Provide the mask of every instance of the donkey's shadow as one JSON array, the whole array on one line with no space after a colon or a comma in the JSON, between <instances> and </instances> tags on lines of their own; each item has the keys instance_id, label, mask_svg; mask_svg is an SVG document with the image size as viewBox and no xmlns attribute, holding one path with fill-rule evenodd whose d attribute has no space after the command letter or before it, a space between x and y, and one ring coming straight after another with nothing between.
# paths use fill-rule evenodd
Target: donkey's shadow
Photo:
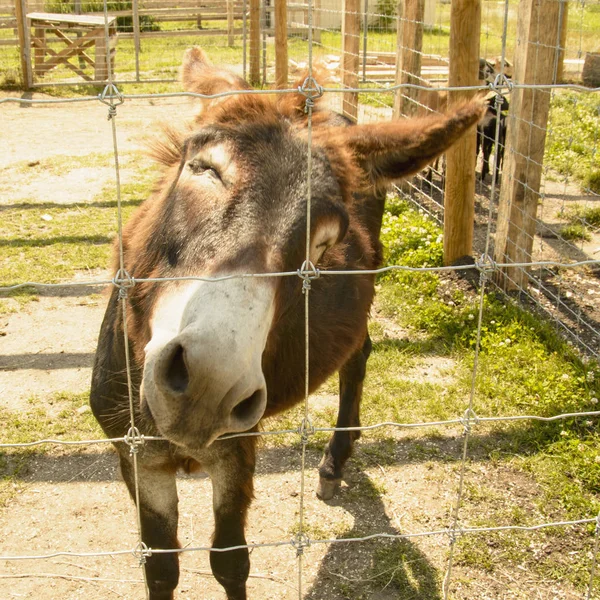
<instances>
[{"instance_id":1,"label":"donkey's shadow","mask_svg":"<svg viewBox=\"0 0 600 600\"><path fill-rule=\"evenodd\" d=\"M368 598L372 600L388 600L400 598L404 600L441 600L440 585L440 575L417 545L409 539L396 539L377 538L368 541L332 543L321 561L319 571L311 587L304 596L305 600L341 600L345 598ZM327 504L344 508L353 516L355 525L351 530L344 532L339 539L361 538L376 533L399 535L403 534L393 526L388 517L377 486L364 471L354 468L346 466L351 487L341 491Z\"/></svg>"}]
</instances>

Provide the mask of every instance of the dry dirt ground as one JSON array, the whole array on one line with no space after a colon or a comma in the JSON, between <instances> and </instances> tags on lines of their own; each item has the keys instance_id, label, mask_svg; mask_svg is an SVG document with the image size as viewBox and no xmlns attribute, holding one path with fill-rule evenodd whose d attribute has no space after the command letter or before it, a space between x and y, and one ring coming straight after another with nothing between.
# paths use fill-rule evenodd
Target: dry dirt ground
<instances>
[{"instance_id":1,"label":"dry dirt ground","mask_svg":"<svg viewBox=\"0 0 600 600\"><path fill-rule=\"evenodd\" d=\"M44 560L0 560L0 599L93 600L145 597L138 560L130 551L137 543L134 508L117 473L115 455L102 445L75 451L57 447L35 456L14 484L14 494L0 513L0 556L25 556L61 552L124 552L120 554L87 557L57 556ZM376 532L390 534L437 530L447 527L457 487L458 462L462 446L461 430L447 430L435 441L421 440L416 452L415 435L400 435L392 449L365 435L338 496L328 503L315 498L316 474L320 451L308 451L304 507L307 530L312 539L356 537ZM64 289L46 292L19 311L0 317L0 404L11 410L26 410L32 393L43 398L54 392L88 390L92 360L105 299L96 288ZM441 600L432 583L444 576L449 538L438 535L402 541L315 544L306 549L302 560L302 597L307 600L339 600L345 598ZM0 166L58 155L82 155L113 150L106 108L96 103L48 106L0 105L3 145ZM249 519L248 543L268 543L292 540L297 527L300 504L300 455L296 447L265 447L258 458L255 499ZM493 575L479 569L454 566L453 597L457 600L551 600L581 598L567 585L543 579L522 569L496 569ZM294 547L288 545L254 549L248 595L254 599L298 599L298 561ZM212 525L210 481L204 477L180 477L180 543L190 548L209 545ZM12 202L28 185L28 193L37 184L41 197L56 202L80 202L112 181L112 171L79 173L79 180L49 175L43 183L17 180L5 170L1 202ZM139 149L141 135L150 130L156 120L178 118L192 110L187 102L176 99L153 104L149 101L129 101L118 110L118 144L122 151ZM536 486L525 474L474 460L467 473L472 486L493 489L495 497L511 496L526 512L535 511ZM182 575L177 599L222 600L225 595L209 573L208 554L200 550L182 555ZM442 379L453 365L448 357L427 356L407 377ZM395 551L404 562L374 571L375 557L385 549ZM399 340L410 334L390 324L386 335ZM321 407L336 401L332 395L314 398ZM542 544L536 533L527 538L533 548ZM396 577L405 583L402 593L391 581ZM575 540L566 550L580 552Z\"/></svg>"}]
</instances>

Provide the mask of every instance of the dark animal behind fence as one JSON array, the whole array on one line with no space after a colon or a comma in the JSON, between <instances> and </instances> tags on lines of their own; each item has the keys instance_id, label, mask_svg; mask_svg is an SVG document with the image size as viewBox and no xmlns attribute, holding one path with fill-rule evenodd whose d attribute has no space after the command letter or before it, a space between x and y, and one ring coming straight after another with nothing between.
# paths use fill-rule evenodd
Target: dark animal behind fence
<instances>
[{"instance_id":1,"label":"dark animal behind fence","mask_svg":"<svg viewBox=\"0 0 600 600\"><path fill-rule=\"evenodd\" d=\"M240 95L205 101L201 115L181 135L172 130L154 150L165 171L154 192L129 221L123 233L124 269L135 279L193 276L230 278L221 281L137 282L126 297L137 427L145 434L163 436L166 441L145 443L137 455L142 541L151 549L178 549L176 470L204 469L212 479L215 529L212 544L215 549L245 545L245 519L253 494L256 437L218 438L226 434L257 431L260 420L303 400L305 385L304 307L303 282L297 277L240 277L245 273L296 272L306 256L307 140L306 98L299 93L276 97ZM310 261L321 270L355 270L356 275L324 276L312 281L310 295L310 392L318 388L333 372L340 372L340 406L337 427L358 426L362 384L371 347L366 324L374 292L374 276L359 271L378 267L383 259L379 237L387 183L417 172L446 149L482 117L482 103L476 102L457 108L448 116L346 127L343 119L316 104L313 117ZM125 436L129 426L123 316L118 290L114 289L101 329L92 381L91 404L96 417L109 437ZM183 69L184 88L205 94L249 88L243 80L210 64L200 49L194 47L185 54ZM231 600L245 600L249 563L248 549L210 552L211 569ZM324 498L332 497L357 434L337 431L328 444L320 470L319 494ZM178 553L151 553L145 565L151 600L171 599L179 578ZM116 443L125 482L135 499L135 475L128 445Z\"/></svg>"},{"instance_id":2,"label":"dark animal behind fence","mask_svg":"<svg viewBox=\"0 0 600 600\"><path fill-rule=\"evenodd\" d=\"M483 119L477 126L477 146L476 155L478 157L481 149L483 156L482 162L481 177L483 182L490 172L489 164L496 141L496 131L498 127L498 147L495 157L495 163L496 175L501 169L505 150L507 123L507 117L503 113L509 109L509 104L506 98L502 97L499 107L497 106L495 93L491 93L486 98L486 111Z\"/></svg>"}]
</instances>

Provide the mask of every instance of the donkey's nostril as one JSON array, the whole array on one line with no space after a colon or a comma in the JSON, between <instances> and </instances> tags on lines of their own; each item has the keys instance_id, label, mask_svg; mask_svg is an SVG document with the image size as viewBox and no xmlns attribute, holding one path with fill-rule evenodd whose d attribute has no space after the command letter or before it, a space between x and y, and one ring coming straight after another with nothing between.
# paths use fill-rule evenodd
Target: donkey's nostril
<instances>
[{"instance_id":1,"label":"donkey's nostril","mask_svg":"<svg viewBox=\"0 0 600 600\"><path fill-rule=\"evenodd\" d=\"M189 384L189 373L185 363L185 355L183 347L178 344L173 351L165 375L166 382L172 390L177 393L181 393L185 392Z\"/></svg>"},{"instance_id":2,"label":"donkey's nostril","mask_svg":"<svg viewBox=\"0 0 600 600\"><path fill-rule=\"evenodd\" d=\"M232 417L237 421L241 423L248 421L255 421L262 416L262 410L264 410L264 395L265 393L263 389L259 389L250 396L240 402L233 408ZM257 415L257 411L261 411L261 415Z\"/></svg>"}]
</instances>

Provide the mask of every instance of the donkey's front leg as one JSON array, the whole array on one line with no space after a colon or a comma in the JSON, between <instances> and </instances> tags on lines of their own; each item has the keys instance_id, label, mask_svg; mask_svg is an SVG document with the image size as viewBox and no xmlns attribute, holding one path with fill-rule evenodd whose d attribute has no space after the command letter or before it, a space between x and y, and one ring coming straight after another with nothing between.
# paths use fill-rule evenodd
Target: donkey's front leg
<instances>
[{"instance_id":1,"label":"donkey's front leg","mask_svg":"<svg viewBox=\"0 0 600 600\"><path fill-rule=\"evenodd\" d=\"M246 515L253 496L253 478L255 466L255 437L247 437L213 442L214 454L209 463L203 459L203 465L211 478L213 489L213 504L215 527L213 538L213 549L221 549L246 545L245 533ZM216 579L225 589L228 600L246 600L246 583L250 566L248 548L240 548L234 550L212 551L210 555L211 568Z\"/></svg>"},{"instance_id":2,"label":"donkey's front leg","mask_svg":"<svg viewBox=\"0 0 600 600\"><path fill-rule=\"evenodd\" d=\"M366 372L366 364L372 348L370 337L367 333L363 346L343 365L339 375L340 389L338 418L336 428L360 426L360 402L362 397L363 383ZM317 495L324 500L331 499L341 482L343 468L352 451L354 441L360 437L360 431L335 431L327 447L319 469L320 480Z\"/></svg>"},{"instance_id":3,"label":"donkey's front leg","mask_svg":"<svg viewBox=\"0 0 600 600\"><path fill-rule=\"evenodd\" d=\"M175 467L168 458L164 450L147 446L138 454L138 488L139 492L142 540L147 547L153 549L172 549L179 548L177 537L178 515L178 500L176 486ZM153 554L146 558L145 568L150 600L172 600L174 590L178 585L179 574L178 553L166 553L164 554ZM122 474L134 502L136 498L133 462L128 450L119 448L120 461Z\"/></svg>"}]
</instances>

